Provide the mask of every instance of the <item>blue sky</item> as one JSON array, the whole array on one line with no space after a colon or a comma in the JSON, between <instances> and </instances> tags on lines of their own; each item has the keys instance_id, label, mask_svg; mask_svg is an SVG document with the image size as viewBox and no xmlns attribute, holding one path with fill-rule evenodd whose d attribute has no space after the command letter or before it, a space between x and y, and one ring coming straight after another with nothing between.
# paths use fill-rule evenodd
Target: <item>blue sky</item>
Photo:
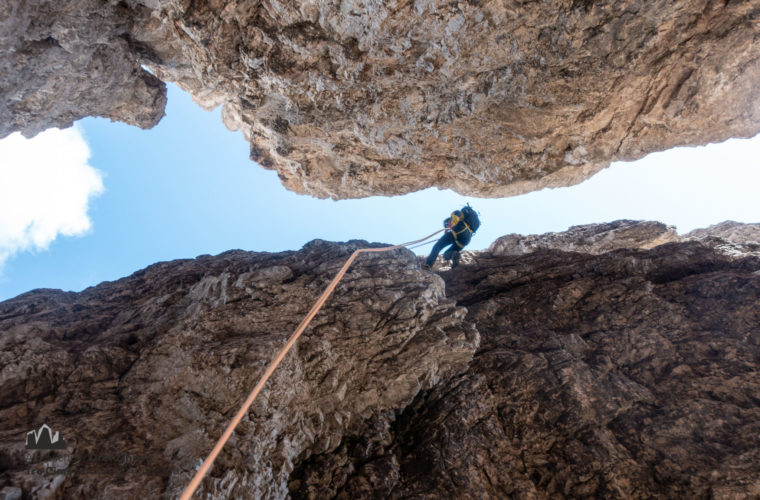
<instances>
[{"instance_id":1,"label":"blue sky","mask_svg":"<svg viewBox=\"0 0 760 500\"><path fill-rule=\"evenodd\" d=\"M511 233L530 234L563 230L572 225L609 221L623 218L659 220L676 226L681 233L729 219L745 222L760 222L757 191L760 181L760 137L749 140L736 139L702 148L681 148L654 154L633 163L617 163L579 186L542 191L505 199L479 199L433 188L401 197L338 201L319 200L291 193L282 187L275 172L262 169L248 159L249 146L239 132L229 132L221 122L219 110L205 112L175 86L169 85L167 115L156 128L147 131L99 118L86 118L64 133L73 144L81 134L90 150L89 160L82 160L81 144L72 146L81 163L92 167L70 166L72 174L54 180L68 146L35 146L35 150L54 152L39 160L47 170L23 177L19 172L30 171L26 160L20 170L12 166L0 143L0 199L0 211L7 216L0 220L0 301L34 288L58 288L77 291L102 281L118 279L155 262L218 253L235 248L259 251L295 250L314 238L338 241L354 239L391 243L413 240L437 230L447 213L469 201L481 214L483 225L469 248L484 249L497 237ZM42 204L48 207L46 214L31 216ZM23 237L13 228L26 225ZM48 179L47 188L38 179Z\"/></svg>"}]
</instances>

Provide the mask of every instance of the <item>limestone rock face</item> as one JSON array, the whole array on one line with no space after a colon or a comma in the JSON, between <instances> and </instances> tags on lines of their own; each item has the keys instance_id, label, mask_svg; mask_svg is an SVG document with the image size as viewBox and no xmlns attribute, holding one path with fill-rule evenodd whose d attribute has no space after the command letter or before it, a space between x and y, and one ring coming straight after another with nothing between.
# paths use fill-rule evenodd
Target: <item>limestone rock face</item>
<instances>
[{"instance_id":1,"label":"limestone rock face","mask_svg":"<svg viewBox=\"0 0 760 500\"><path fill-rule=\"evenodd\" d=\"M434 186L470 195L501 196L580 182L615 160L631 160L657 150L751 136L760 131L760 0L737 2L707 0L503 2L363 1L255 1L129 0L70 2L7 2L0 9L0 68L1 136L18 129L30 135L46 126L66 124L77 117L94 114L148 126L160 115L163 94L158 82L138 67L145 64L160 80L177 82L207 108L222 104L226 126L241 130L251 143L251 157L265 167L277 170L286 188L320 197L347 198L404 193Z\"/></svg>"},{"instance_id":2,"label":"limestone rock face","mask_svg":"<svg viewBox=\"0 0 760 500\"><path fill-rule=\"evenodd\" d=\"M100 116L147 128L154 126L163 117L166 100L166 84L140 67L138 57L145 49L131 34L138 15L123 2L106 2L98 0L58 0L54 2L12 1L0 3L0 118L0 139L17 130L30 137L49 127L69 127L76 120L88 116Z\"/></svg>"},{"instance_id":3,"label":"limestone rock face","mask_svg":"<svg viewBox=\"0 0 760 500\"><path fill-rule=\"evenodd\" d=\"M291 486L292 498L460 498L464 499L633 498L757 498L760 494L760 399L760 258L730 259L706 245L690 242L666 244L651 250L618 250L600 255L541 250L518 256L479 255L477 265L464 265L443 274L448 294L468 309L468 319L475 322L483 340L468 371L419 395L392 427L384 447L371 439L348 439L332 453L317 455L297 466Z\"/></svg>"},{"instance_id":4,"label":"limestone rock face","mask_svg":"<svg viewBox=\"0 0 760 500\"><path fill-rule=\"evenodd\" d=\"M724 222L707 227L709 228L697 229L683 236L685 239L698 240L703 240L712 237L720 238L735 243L753 243L760 244L760 223L740 223L733 221L724 221Z\"/></svg>"},{"instance_id":5,"label":"limestone rock face","mask_svg":"<svg viewBox=\"0 0 760 500\"><path fill-rule=\"evenodd\" d=\"M609 223L574 226L563 232L528 236L513 234L501 237L492 243L488 250L491 254L499 256L520 255L551 249L572 252L599 254L622 248L635 249L649 249L665 243L680 241L680 237L672 226L653 221L642 221L620 220Z\"/></svg>"},{"instance_id":6,"label":"limestone rock face","mask_svg":"<svg viewBox=\"0 0 760 500\"><path fill-rule=\"evenodd\" d=\"M351 251L364 243L340 245L315 241L300 251L272 255L235 251L216 256L158 264L125 279L91 288L79 294L40 290L0 304L0 487L20 488L32 498L177 498L202 458L206 456L271 359L293 331ZM315 453L327 453L340 446L344 434L369 436L386 432L396 416L420 393L464 370L479 342L478 332L464 318L466 311L444 297L444 283L438 276L420 271L410 251L361 256L325 307L271 379L221 455L211 476L202 487L206 498L283 498L293 465ZM25 450L25 435L43 424L60 433L69 446L65 452Z\"/></svg>"},{"instance_id":7,"label":"limestone rock face","mask_svg":"<svg viewBox=\"0 0 760 500\"><path fill-rule=\"evenodd\" d=\"M760 256L760 224L754 223L738 223L734 221L726 221L703 229L698 229L684 235L684 240L695 240L712 247L728 256L739 258L749 255Z\"/></svg>"},{"instance_id":8,"label":"limestone rock face","mask_svg":"<svg viewBox=\"0 0 760 500\"><path fill-rule=\"evenodd\" d=\"M595 245L576 246L574 252L542 247L517 255L478 252L454 270L437 274L421 271L416 258L407 250L361 257L273 377L232 438L202 488L204 498L580 498L758 498L760 490L760 257L728 256L712 245L696 241L667 243L648 250L623 230L614 233L637 248L619 248L599 254ZM124 279L75 293L39 289L0 304L0 492L11 498L176 498L268 363L352 250L367 243L335 244L315 240L298 252L267 254L234 251L211 257L157 264ZM66 441L66 451L25 450L27 432L46 424Z\"/></svg>"}]
</instances>

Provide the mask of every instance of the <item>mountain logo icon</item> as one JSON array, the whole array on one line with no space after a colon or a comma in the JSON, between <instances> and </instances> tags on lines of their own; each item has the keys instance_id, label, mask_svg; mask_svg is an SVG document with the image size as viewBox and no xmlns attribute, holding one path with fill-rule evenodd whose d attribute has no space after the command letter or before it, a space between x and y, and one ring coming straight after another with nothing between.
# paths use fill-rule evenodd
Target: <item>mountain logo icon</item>
<instances>
[{"instance_id":1,"label":"mountain logo icon","mask_svg":"<svg viewBox=\"0 0 760 500\"><path fill-rule=\"evenodd\" d=\"M37 432L33 430L28 432L26 435L26 449L47 450L61 450L66 449L67 445L65 440L61 437L57 431L53 434L52 430L47 424L43 424Z\"/></svg>"}]
</instances>

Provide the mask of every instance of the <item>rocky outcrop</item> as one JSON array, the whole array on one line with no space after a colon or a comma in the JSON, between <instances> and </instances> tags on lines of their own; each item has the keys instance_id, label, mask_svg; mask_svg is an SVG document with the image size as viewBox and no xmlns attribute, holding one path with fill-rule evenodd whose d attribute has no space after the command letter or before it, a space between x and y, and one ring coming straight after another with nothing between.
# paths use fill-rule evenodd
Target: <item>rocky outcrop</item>
<instances>
[{"instance_id":1,"label":"rocky outcrop","mask_svg":"<svg viewBox=\"0 0 760 500\"><path fill-rule=\"evenodd\" d=\"M147 126L160 117L163 93L158 81L139 67L144 64L161 80L177 82L207 108L223 103L223 118L228 127L241 130L251 143L251 157L266 168L276 169L287 188L319 197L345 198L406 193L436 185L469 195L502 196L579 182L616 160L633 160L653 151L755 135L760 129L760 43L760 0L737 2L706 0L653 1L463 2L339 2L126 0L119 2L7 2L0 9L0 103L0 137L16 129L31 135L46 126L67 124L77 117L93 114Z\"/></svg>"},{"instance_id":2,"label":"rocky outcrop","mask_svg":"<svg viewBox=\"0 0 760 500\"><path fill-rule=\"evenodd\" d=\"M1 487L20 488L32 498L177 498L201 459L209 452L271 358L290 335L350 252L364 243L339 245L316 241L299 252L270 255L238 251L212 257L158 264L120 281L102 284L79 294L48 290L34 291L0 304L0 439ZM208 498L282 498L294 465L315 453L328 453L340 445L344 435L372 435L383 432L420 391L430 389L464 370L479 341L478 332L464 318L466 311L444 297L444 283L438 276L420 271L410 251L362 256L268 384L225 448L203 489ZM45 424L62 435L68 445L66 452L25 450L25 434Z\"/></svg>"},{"instance_id":3,"label":"rocky outcrop","mask_svg":"<svg viewBox=\"0 0 760 500\"><path fill-rule=\"evenodd\" d=\"M165 83L141 68L139 59L145 59L145 49L132 35L135 23L141 22L140 16L124 2L105 2L98 0L64 0L53 2L32 2L11 0L0 4L0 118L0 139L17 130L30 137L49 127L69 127L76 120L89 116L100 116L147 128L154 127L163 116L166 100Z\"/></svg>"},{"instance_id":4,"label":"rocky outcrop","mask_svg":"<svg viewBox=\"0 0 760 500\"><path fill-rule=\"evenodd\" d=\"M467 372L422 394L404 412L380 444L371 439L347 439L335 452L314 456L297 467L291 486L292 498L705 498L748 499L760 496L760 398L760 258L733 260L697 242L666 244L651 250L618 250L600 255L544 250L518 256L479 255L477 266L464 265L444 275L448 294L467 308L483 339Z\"/></svg>"},{"instance_id":5,"label":"rocky outcrop","mask_svg":"<svg viewBox=\"0 0 760 500\"><path fill-rule=\"evenodd\" d=\"M760 223L740 223L733 221L725 221L718 224L712 225L706 228L698 229L692 231L684 235L684 239L701 241L713 237L724 239L732 243L760 244Z\"/></svg>"},{"instance_id":6,"label":"rocky outcrop","mask_svg":"<svg viewBox=\"0 0 760 500\"><path fill-rule=\"evenodd\" d=\"M592 254L599 254L622 248L635 249L649 249L665 243L681 241L673 226L668 226L660 222L648 221L619 220L609 223L574 226L563 232L528 236L512 234L499 238L490 245L488 252L497 256L521 255L546 250L559 250Z\"/></svg>"},{"instance_id":7,"label":"rocky outcrop","mask_svg":"<svg viewBox=\"0 0 760 500\"><path fill-rule=\"evenodd\" d=\"M684 235L684 240L704 241L713 238L718 238L736 244L760 244L760 223L740 223L733 221L725 221L718 224L712 225L708 227L694 230Z\"/></svg>"},{"instance_id":8,"label":"rocky outcrop","mask_svg":"<svg viewBox=\"0 0 760 500\"><path fill-rule=\"evenodd\" d=\"M698 229L684 235L684 239L698 241L714 248L725 255L736 258L741 258L751 255L760 257L760 224L744 223L738 223L734 221L726 221L702 229Z\"/></svg>"},{"instance_id":9,"label":"rocky outcrop","mask_svg":"<svg viewBox=\"0 0 760 500\"><path fill-rule=\"evenodd\" d=\"M453 271L434 274L420 270L416 257L404 250L360 258L267 386L224 450L203 489L208 498L638 498L754 498L760 495L760 328L760 257L729 257L703 242L687 241L643 249L619 248L599 254L593 244L587 252L541 248L519 255L480 252ZM332 244L315 240L300 251L270 254L237 251L154 265L130 277L75 293L39 289L0 304L0 493L35 498L175 498L239 406L267 362L291 332L352 250L366 243ZM61 433L67 451L26 451L26 434L44 424ZM585 234L606 234L614 224L582 228ZM642 222L656 234L666 234L669 228ZM616 231L625 241L643 244L626 231Z\"/></svg>"}]
</instances>

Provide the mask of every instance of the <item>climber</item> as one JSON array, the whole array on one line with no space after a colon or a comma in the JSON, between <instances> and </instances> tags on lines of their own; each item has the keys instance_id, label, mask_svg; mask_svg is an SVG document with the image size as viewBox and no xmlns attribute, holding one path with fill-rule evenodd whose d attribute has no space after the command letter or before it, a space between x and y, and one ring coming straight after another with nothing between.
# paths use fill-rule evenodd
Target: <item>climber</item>
<instances>
[{"instance_id":1,"label":"climber","mask_svg":"<svg viewBox=\"0 0 760 500\"><path fill-rule=\"evenodd\" d=\"M460 250L464 248L470 241L472 236L480 226L480 222L477 213L468 204L460 210L453 211L451 216L443 221L446 231L434 246L423 267L425 269L431 270L438 255L443 248L449 245L451 246L443 253L444 258L448 260L452 260L452 269L458 266L460 255Z\"/></svg>"}]
</instances>

